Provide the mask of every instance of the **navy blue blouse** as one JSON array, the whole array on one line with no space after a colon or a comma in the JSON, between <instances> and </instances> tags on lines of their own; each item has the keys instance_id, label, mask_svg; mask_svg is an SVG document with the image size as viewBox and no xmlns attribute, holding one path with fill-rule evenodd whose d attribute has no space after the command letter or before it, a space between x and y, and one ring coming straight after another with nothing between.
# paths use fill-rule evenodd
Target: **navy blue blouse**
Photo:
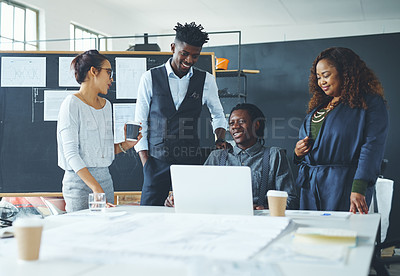
<instances>
[{"instance_id":1,"label":"navy blue blouse","mask_svg":"<svg viewBox=\"0 0 400 276\"><path fill-rule=\"evenodd\" d=\"M301 190L300 209L348 211L350 207L350 197L353 180L360 179L368 182L368 187L366 195L367 204L371 202L372 189L380 172L380 168L383 157L388 129L388 113L383 98L377 95L366 95L367 109L357 108L352 108L346 104L342 103L329 113L325 119L320 131L310 151L299 165L299 173L296 183ZM299 138L303 139L310 134L311 118L315 111L322 107L318 107L306 116L299 132Z\"/></svg>"}]
</instances>

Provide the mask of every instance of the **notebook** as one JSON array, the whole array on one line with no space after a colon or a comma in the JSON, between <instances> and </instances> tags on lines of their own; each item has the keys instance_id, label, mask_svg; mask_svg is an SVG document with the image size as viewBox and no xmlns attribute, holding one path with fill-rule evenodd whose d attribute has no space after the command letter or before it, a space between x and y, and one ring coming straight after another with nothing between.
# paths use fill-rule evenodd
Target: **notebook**
<instances>
[{"instance_id":1,"label":"notebook","mask_svg":"<svg viewBox=\"0 0 400 276\"><path fill-rule=\"evenodd\" d=\"M171 165L170 169L171 173L172 186L174 195L175 213L182 213L222 214L242 215L253 215L253 206L251 176L251 171L249 167L233 166L214 166L192 165Z\"/></svg>"}]
</instances>

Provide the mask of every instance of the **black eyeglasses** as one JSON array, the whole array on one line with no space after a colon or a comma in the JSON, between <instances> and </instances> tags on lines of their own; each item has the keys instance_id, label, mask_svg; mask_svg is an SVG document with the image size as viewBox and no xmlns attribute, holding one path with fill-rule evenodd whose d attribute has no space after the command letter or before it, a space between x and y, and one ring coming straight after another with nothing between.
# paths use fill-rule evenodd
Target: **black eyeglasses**
<instances>
[{"instance_id":1,"label":"black eyeglasses","mask_svg":"<svg viewBox=\"0 0 400 276\"><path fill-rule=\"evenodd\" d=\"M113 70L111 68L107 68L99 67L99 69L103 69L107 71L108 74L110 79L113 78L114 74Z\"/></svg>"}]
</instances>

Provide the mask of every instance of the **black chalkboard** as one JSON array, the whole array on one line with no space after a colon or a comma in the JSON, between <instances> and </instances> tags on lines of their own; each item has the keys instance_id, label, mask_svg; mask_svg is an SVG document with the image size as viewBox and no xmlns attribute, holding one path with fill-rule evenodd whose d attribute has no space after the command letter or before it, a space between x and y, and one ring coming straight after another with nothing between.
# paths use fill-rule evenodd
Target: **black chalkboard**
<instances>
[{"instance_id":1,"label":"black chalkboard","mask_svg":"<svg viewBox=\"0 0 400 276\"><path fill-rule=\"evenodd\" d=\"M43 121L43 93L46 89L69 90L77 90L77 87L58 87L59 57L77 56L77 52L1 52L0 57L46 57L46 87L0 87L0 193L52 192L61 192L63 172L57 165L56 121ZM126 154L118 154L110 168L116 191L140 191L143 182L142 165L136 152L132 149ZM142 57L147 59L147 69L163 64L170 58L171 53L149 52L102 52L109 60L115 69L115 57ZM209 116L205 107L200 123L203 147L211 147L213 139ZM195 67L213 73L213 53L202 53ZM113 103L135 103L136 100L124 100L116 99L116 87L115 81L105 97ZM35 91L37 95L33 97Z\"/></svg>"},{"instance_id":2,"label":"black chalkboard","mask_svg":"<svg viewBox=\"0 0 400 276\"><path fill-rule=\"evenodd\" d=\"M398 85L398 77L400 57L400 33L388 33L384 34L306 40L242 45L241 51L242 55L241 64L242 68L260 70L260 74L248 75L248 93L247 102L255 104L260 107L267 119L265 133L266 144L270 146L278 146L287 149L288 156L293 156L293 151L298 138L298 131L306 112L307 104L310 98L308 91L308 79L313 60L324 49L335 46L351 48L363 59L379 78L384 88L389 108L389 130L384 157L389 160L387 167L384 173L385 177L394 180L394 188L389 230L388 234L389 240L395 237L399 240L400 222L398 218L400 213L400 184L400 171L398 167L398 158L400 154L400 126L399 122L400 114L400 95ZM204 51L215 52L216 57L224 57L230 59L228 69L237 69L237 46L205 47ZM297 167L293 166L294 171L297 175ZM229 109L224 111L229 114ZM220 85L220 89L224 88Z\"/></svg>"},{"instance_id":3,"label":"black chalkboard","mask_svg":"<svg viewBox=\"0 0 400 276\"><path fill-rule=\"evenodd\" d=\"M308 91L308 79L313 60L324 49L335 46L350 48L356 52L378 76L384 88L389 108L389 133L386 146L385 158L389 160L385 173L385 177L400 181L400 172L397 168L397 158L400 153L398 142L400 138L400 129L398 121L400 117L400 111L397 107L400 103L397 81L398 64L400 60L400 33L347 37L254 44L242 45L242 58L241 67L247 69L258 69L261 73L254 75L248 75L248 93L247 102L256 104L264 113L267 119L265 134L266 145L277 146L287 149L289 155L291 155L298 139L298 132L303 119L306 114L307 104L310 98ZM223 46L202 48L206 51L215 52L216 56L231 59L228 69L237 69L237 46Z\"/></svg>"}]
</instances>

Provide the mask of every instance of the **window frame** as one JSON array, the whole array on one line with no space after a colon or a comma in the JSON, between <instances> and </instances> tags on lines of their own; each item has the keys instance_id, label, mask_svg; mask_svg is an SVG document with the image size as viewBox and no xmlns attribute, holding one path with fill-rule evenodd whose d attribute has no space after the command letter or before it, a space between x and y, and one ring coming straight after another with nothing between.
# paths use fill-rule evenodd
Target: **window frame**
<instances>
[{"instance_id":1,"label":"window frame","mask_svg":"<svg viewBox=\"0 0 400 276\"><path fill-rule=\"evenodd\" d=\"M107 51L108 49L108 42L105 35L102 34L76 24L71 22L70 25L70 30L71 30L70 37L71 41L70 45L70 49L71 51L75 51L90 50L88 49L82 49L77 47L77 42L94 39L96 45L92 48L103 51ZM90 38L83 39L81 38L77 38L76 35L77 30L81 31L83 34L87 34L90 35ZM99 40L104 42L104 43L103 47L100 46L98 42ZM72 32L71 28L74 28Z\"/></svg>"},{"instance_id":2,"label":"window frame","mask_svg":"<svg viewBox=\"0 0 400 276\"><path fill-rule=\"evenodd\" d=\"M2 6L1 4L3 3L12 7L13 11L12 33L12 37L7 37L2 35L1 30L1 19L0 21L0 50L4 50L1 46L1 39L5 39L10 41L11 45L12 45L11 50L15 50L15 45L22 43L23 45L23 51L26 51L28 46L34 47L36 51L39 50L39 11L26 5L20 4L10 0L0 0L0 18L1 18ZM15 8L23 9L24 13L24 17L23 28L24 29L23 36L24 36L23 41L15 39ZM27 24L26 26L27 18L27 10L28 10L34 13L36 18L36 35L35 40L29 41L26 40L27 34ZM31 48L27 50L32 50Z\"/></svg>"}]
</instances>

